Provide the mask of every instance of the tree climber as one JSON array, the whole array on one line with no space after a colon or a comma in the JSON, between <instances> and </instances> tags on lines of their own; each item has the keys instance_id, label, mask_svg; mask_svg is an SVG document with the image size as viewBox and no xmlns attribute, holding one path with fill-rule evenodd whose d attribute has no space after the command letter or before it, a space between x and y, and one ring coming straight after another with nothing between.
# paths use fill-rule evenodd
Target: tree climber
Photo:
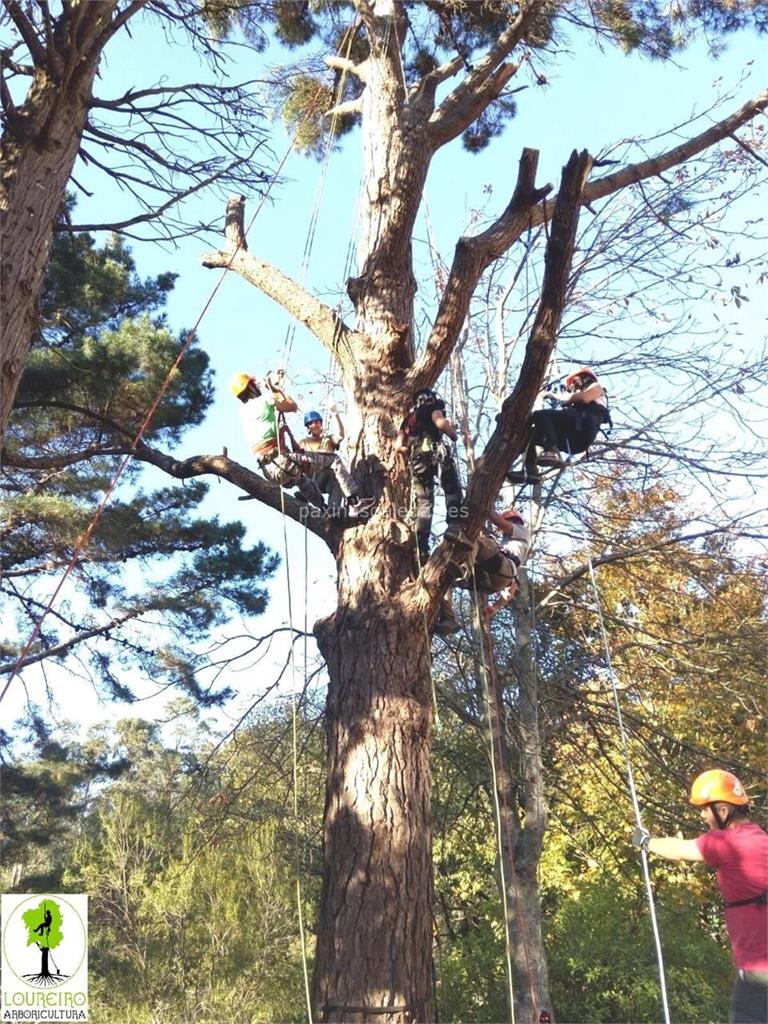
<instances>
[{"instance_id":1,"label":"tree climber","mask_svg":"<svg viewBox=\"0 0 768 1024\"><path fill-rule=\"evenodd\" d=\"M520 513L515 508L510 508L501 513L491 512L488 519L505 537L500 545L489 532L482 531L476 540L467 561L464 580L456 584L472 591L485 595L497 593L496 601L485 606L484 615L489 620L503 607L511 602L519 591L518 578L519 567L525 562L530 545L530 533ZM434 629L439 636L457 631L458 625L453 608L451 591L445 597Z\"/></svg>"},{"instance_id":2,"label":"tree climber","mask_svg":"<svg viewBox=\"0 0 768 1024\"><path fill-rule=\"evenodd\" d=\"M515 566L514 579L512 583L500 591L494 601L488 604L485 609L485 615L489 619L505 606L510 603L519 592L518 570L525 563L531 544L530 531L526 525L522 516L515 508L509 508L500 514L492 512L489 518L505 536L499 551Z\"/></svg>"},{"instance_id":3,"label":"tree climber","mask_svg":"<svg viewBox=\"0 0 768 1024\"><path fill-rule=\"evenodd\" d=\"M631 840L636 847L669 860L702 861L717 870L717 882L721 893L734 964L737 972L731 998L729 1021L733 1024L765 1024L768 1020L768 833L749 819L748 797L738 778L728 771L713 769L700 774L693 782L689 802L699 809L709 830L695 839L668 837L652 837L644 828L636 827Z\"/></svg>"},{"instance_id":4,"label":"tree climber","mask_svg":"<svg viewBox=\"0 0 768 1024\"><path fill-rule=\"evenodd\" d=\"M562 466L563 462L560 453L576 454L586 451L594 441L603 423L610 421L607 405L607 394L590 367L583 367L566 377L565 388L569 393L566 399L547 391L544 397L561 404L562 408L539 409L532 413L529 423L529 434L523 471L509 471L507 478L514 483L538 483L541 478L536 464ZM537 456L537 446L545 449Z\"/></svg>"},{"instance_id":5,"label":"tree climber","mask_svg":"<svg viewBox=\"0 0 768 1024\"><path fill-rule=\"evenodd\" d=\"M262 383L247 373L236 373L229 382L231 390L241 403L240 414L244 435L264 474L271 481L285 487L296 486L300 494L306 501L331 515L334 511L326 506L322 492L309 474L319 469L330 468L338 481L341 490L347 500L348 514L353 517L359 517L370 508L372 500L359 498L355 484L337 456L333 465L317 460L318 453L288 451L282 443L279 432L278 413L296 412L297 408L296 400L285 394L281 381L276 382L268 375Z\"/></svg>"},{"instance_id":6,"label":"tree climber","mask_svg":"<svg viewBox=\"0 0 768 1024\"><path fill-rule=\"evenodd\" d=\"M326 433L323 429L323 419L319 412L311 410L304 417L304 424L308 432L301 442L302 450L321 456L324 467L313 474L313 480L324 494L328 494L333 505L342 492L332 466L335 460L346 473L337 453L345 436L345 428L335 405L331 405L330 410L336 419L337 430L333 433Z\"/></svg>"},{"instance_id":7,"label":"tree climber","mask_svg":"<svg viewBox=\"0 0 768 1024\"><path fill-rule=\"evenodd\" d=\"M36 934L39 934L42 939L43 934L49 937L52 923L52 915L50 910L46 905L43 921L32 931Z\"/></svg>"},{"instance_id":8,"label":"tree climber","mask_svg":"<svg viewBox=\"0 0 768 1024\"><path fill-rule=\"evenodd\" d=\"M432 389L424 388L414 392L412 407L399 428L397 453L408 458L411 477L412 494L415 501L417 542L420 565L429 557L429 544L434 506L435 478L439 472L445 500L448 529L453 539L461 546L462 536L459 525L466 513L462 505L462 492L455 461L454 445L457 435L455 428L445 414L446 404Z\"/></svg>"}]
</instances>

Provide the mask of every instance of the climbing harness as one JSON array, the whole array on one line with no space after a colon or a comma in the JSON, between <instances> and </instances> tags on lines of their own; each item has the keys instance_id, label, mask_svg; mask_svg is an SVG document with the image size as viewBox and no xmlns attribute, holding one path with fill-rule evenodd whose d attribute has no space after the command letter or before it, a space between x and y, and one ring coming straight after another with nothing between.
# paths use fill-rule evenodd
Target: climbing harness
<instances>
[{"instance_id":1,"label":"climbing harness","mask_svg":"<svg viewBox=\"0 0 768 1024\"><path fill-rule=\"evenodd\" d=\"M766 890L759 895L744 899L733 901L723 901L723 907L727 909L749 905L763 906L768 904L768 890Z\"/></svg>"}]
</instances>

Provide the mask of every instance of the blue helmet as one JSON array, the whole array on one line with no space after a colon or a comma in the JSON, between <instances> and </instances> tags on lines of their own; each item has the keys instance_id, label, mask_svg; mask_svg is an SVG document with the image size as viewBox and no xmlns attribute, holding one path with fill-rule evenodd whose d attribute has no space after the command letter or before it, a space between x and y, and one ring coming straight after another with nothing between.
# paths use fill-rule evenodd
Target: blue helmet
<instances>
[{"instance_id":1,"label":"blue helmet","mask_svg":"<svg viewBox=\"0 0 768 1024\"><path fill-rule=\"evenodd\" d=\"M322 422L322 416L316 410L311 410L305 414L304 419L304 426L307 427L313 422Z\"/></svg>"}]
</instances>

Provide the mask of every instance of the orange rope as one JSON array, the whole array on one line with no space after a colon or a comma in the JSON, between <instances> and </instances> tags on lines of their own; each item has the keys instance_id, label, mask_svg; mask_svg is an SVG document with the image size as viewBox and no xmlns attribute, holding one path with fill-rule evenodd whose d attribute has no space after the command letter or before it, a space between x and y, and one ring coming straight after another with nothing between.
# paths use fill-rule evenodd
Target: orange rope
<instances>
[{"instance_id":1,"label":"orange rope","mask_svg":"<svg viewBox=\"0 0 768 1024\"><path fill-rule=\"evenodd\" d=\"M140 443L162 399L169 387L173 376L195 338L196 332L219 290L239 251L239 246L233 252L203 307L165 378L131 445L131 452L124 458L85 530L76 544L72 555L51 597L36 623L30 636L16 661L0 696L0 702L3 700L13 680L17 675L34 642L40 634L43 623L50 612L64 584L76 565L81 554L88 544L98 522L117 485ZM264 194L244 233L245 240L269 196L273 186L295 146L299 134L305 123L315 111L315 106L323 88L320 84L313 98Z\"/></svg>"}]
</instances>

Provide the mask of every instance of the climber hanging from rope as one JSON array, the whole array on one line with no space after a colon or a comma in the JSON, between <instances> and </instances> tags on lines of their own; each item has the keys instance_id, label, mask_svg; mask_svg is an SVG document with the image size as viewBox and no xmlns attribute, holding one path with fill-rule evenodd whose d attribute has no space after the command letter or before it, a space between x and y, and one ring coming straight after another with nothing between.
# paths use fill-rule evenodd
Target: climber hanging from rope
<instances>
[{"instance_id":1,"label":"climber hanging from rope","mask_svg":"<svg viewBox=\"0 0 768 1024\"><path fill-rule=\"evenodd\" d=\"M671 837L653 837L643 828L637 825L632 836L632 843L643 851L669 860L702 861L717 871L717 883L721 893L734 964L737 974L732 992L729 1020L732 1024L764 1024L768 1019L768 834L758 825L750 820L748 797L739 779L730 772L712 768L699 775L692 784L689 802L699 809L708 831L694 839Z\"/></svg>"},{"instance_id":2,"label":"climber hanging from rope","mask_svg":"<svg viewBox=\"0 0 768 1024\"><path fill-rule=\"evenodd\" d=\"M506 477L513 483L540 483L541 475L537 465L561 467L565 464L560 453L575 454L585 452L595 440L602 425L610 422L607 394L591 367L583 367L567 376L564 389L569 393L565 397L546 391L544 398L559 404L561 408L540 409L533 412L529 424L529 435L525 453L523 470L510 470ZM543 448L539 454L536 448Z\"/></svg>"},{"instance_id":3,"label":"climber hanging from rope","mask_svg":"<svg viewBox=\"0 0 768 1024\"><path fill-rule=\"evenodd\" d=\"M329 468L333 473L346 500L346 515L351 518L360 518L366 514L373 502L359 496L356 485L337 455L330 464L322 453L289 450L280 429L280 415L297 411L298 407L294 399L285 393L281 373L269 374L262 382L245 372L234 374L230 383L231 391L241 403L240 414L244 436L267 479L284 487L297 487L300 497L327 515L341 514L339 509L327 506L322 492L312 477L312 473Z\"/></svg>"},{"instance_id":4,"label":"climber hanging from rope","mask_svg":"<svg viewBox=\"0 0 768 1024\"><path fill-rule=\"evenodd\" d=\"M455 443L457 436L455 427L446 416L446 404L432 389L424 388L414 392L412 407L402 422L399 431L397 453L408 460L411 477L412 495L415 503L416 529L419 563L423 564L429 556L429 545L434 508L435 480L438 473L444 494L449 533L460 545L463 537L459 528L466 513L462 503L462 492L456 464Z\"/></svg>"},{"instance_id":5,"label":"climber hanging from rope","mask_svg":"<svg viewBox=\"0 0 768 1024\"><path fill-rule=\"evenodd\" d=\"M465 563L463 577L457 585L484 595L497 594L495 600L484 607L484 616L489 619L515 598L519 591L518 577L520 568L525 562L531 542L529 528L525 525L522 515L514 508L509 508L500 513L490 512L489 521L503 535L500 543L489 531L484 530L479 534ZM439 635L447 635L458 630L458 625L453 608L452 594L449 590L443 601L434 631Z\"/></svg>"}]
</instances>

